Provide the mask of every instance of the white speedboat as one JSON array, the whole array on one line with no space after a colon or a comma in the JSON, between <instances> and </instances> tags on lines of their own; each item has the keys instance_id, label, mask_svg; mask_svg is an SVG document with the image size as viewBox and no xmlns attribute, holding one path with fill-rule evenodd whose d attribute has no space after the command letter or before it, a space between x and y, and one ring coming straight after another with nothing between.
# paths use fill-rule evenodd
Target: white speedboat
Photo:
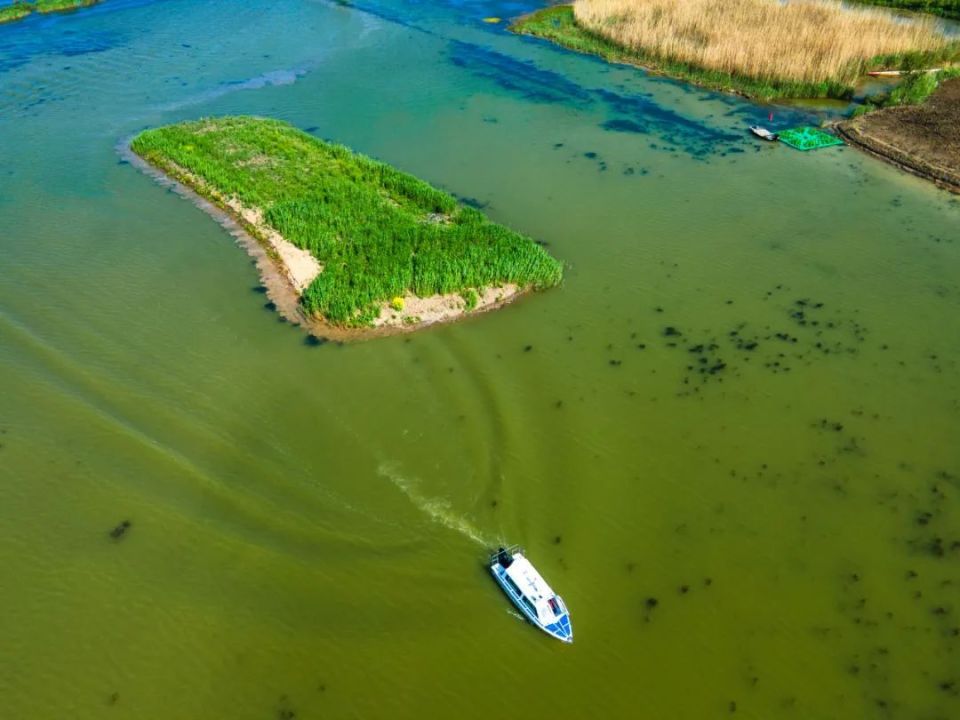
<instances>
[{"instance_id":1,"label":"white speedboat","mask_svg":"<svg viewBox=\"0 0 960 720\"><path fill-rule=\"evenodd\" d=\"M551 588L518 548L501 548L490 559L490 569L495 579L517 607L529 621L553 637L567 643L573 643L573 633L569 613L561 597L555 594Z\"/></svg>"},{"instance_id":2,"label":"white speedboat","mask_svg":"<svg viewBox=\"0 0 960 720\"><path fill-rule=\"evenodd\" d=\"M780 138L777 134L770 131L765 128L754 125L749 127L749 130L755 135L764 140L772 142L776 141Z\"/></svg>"}]
</instances>

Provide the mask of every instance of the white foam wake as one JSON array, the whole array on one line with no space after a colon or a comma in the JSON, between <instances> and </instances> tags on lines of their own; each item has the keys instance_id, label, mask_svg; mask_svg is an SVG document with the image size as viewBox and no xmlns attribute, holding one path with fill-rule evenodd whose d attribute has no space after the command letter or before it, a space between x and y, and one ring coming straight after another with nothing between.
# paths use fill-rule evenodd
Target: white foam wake
<instances>
[{"instance_id":1,"label":"white foam wake","mask_svg":"<svg viewBox=\"0 0 960 720\"><path fill-rule=\"evenodd\" d=\"M378 469L378 474L387 479L407 497L413 505L426 514L432 521L457 532L473 541L486 547L493 547L494 543L484 536L481 531L464 517L454 512L447 500L440 498L430 498L423 495L416 489L416 482L402 476L395 466L388 463L382 463Z\"/></svg>"}]
</instances>

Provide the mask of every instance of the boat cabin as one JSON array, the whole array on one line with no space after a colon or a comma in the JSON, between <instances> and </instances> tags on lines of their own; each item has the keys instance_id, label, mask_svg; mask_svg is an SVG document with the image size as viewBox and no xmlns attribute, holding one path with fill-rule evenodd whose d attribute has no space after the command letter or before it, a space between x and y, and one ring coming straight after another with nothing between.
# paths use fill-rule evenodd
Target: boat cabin
<instances>
[{"instance_id":1,"label":"boat cabin","mask_svg":"<svg viewBox=\"0 0 960 720\"><path fill-rule=\"evenodd\" d=\"M566 642L572 642L572 630L567 609L563 601L550 587L529 561L519 552L512 553L502 547L494 557L490 570L514 603L531 621L553 636Z\"/></svg>"}]
</instances>

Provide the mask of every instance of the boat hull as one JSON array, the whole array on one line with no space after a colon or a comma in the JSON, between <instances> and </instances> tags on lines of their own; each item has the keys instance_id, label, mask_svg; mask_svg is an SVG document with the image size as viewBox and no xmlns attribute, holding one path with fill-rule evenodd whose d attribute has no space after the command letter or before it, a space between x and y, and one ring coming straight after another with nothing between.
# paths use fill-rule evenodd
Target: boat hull
<instances>
[{"instance_id":1,"label":"boat hull","mask_svg":"<svg viewBox=\"0 0 960 720\"><path fill-rule=\"evenodd\" d=\"M548 625L543 624L532 610L524 603L520 594L515 591L506 580L506 575L502 567L498 564L494 563L490 568L491 573L498 584L514 605L529 622L551 636L565 643L573 643L572 625L568 611L558 618L556 622Z\"/></svg>"},{"instance_id":2,"label":"boat hull","mask_svg":"<svg viewBox=\"0 0 960 720\"><path fill-rule=\"evenodd\" d=\"M760 139L770 142L776 142L779 138L778 134L772 132L764 128L757 126L750 126L749 131Z\"/></svg>"}]
</instances>

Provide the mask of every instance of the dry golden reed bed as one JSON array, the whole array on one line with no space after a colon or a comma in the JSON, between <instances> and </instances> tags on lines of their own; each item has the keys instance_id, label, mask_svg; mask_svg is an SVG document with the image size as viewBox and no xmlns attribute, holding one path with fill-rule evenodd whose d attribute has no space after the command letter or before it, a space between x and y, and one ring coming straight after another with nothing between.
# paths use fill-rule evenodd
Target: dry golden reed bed
<instances>
[{"instance_id":1,"label":"dry golden reed bed","mask_svg":"<svg viewBox=\"0 0 960 720\"><path fill-rule=\"evenodd\" d=\"M762 79L774 79L810 83L832 80L851 84L863 70L864 63L875 56L939 50L950 44L931 18L904 20L879 9L842 7L838 0L790 0L786 5L776 0L574 0L574 15L579 26L620 46L710 69Z\"/></svg>"}]
</instances>

